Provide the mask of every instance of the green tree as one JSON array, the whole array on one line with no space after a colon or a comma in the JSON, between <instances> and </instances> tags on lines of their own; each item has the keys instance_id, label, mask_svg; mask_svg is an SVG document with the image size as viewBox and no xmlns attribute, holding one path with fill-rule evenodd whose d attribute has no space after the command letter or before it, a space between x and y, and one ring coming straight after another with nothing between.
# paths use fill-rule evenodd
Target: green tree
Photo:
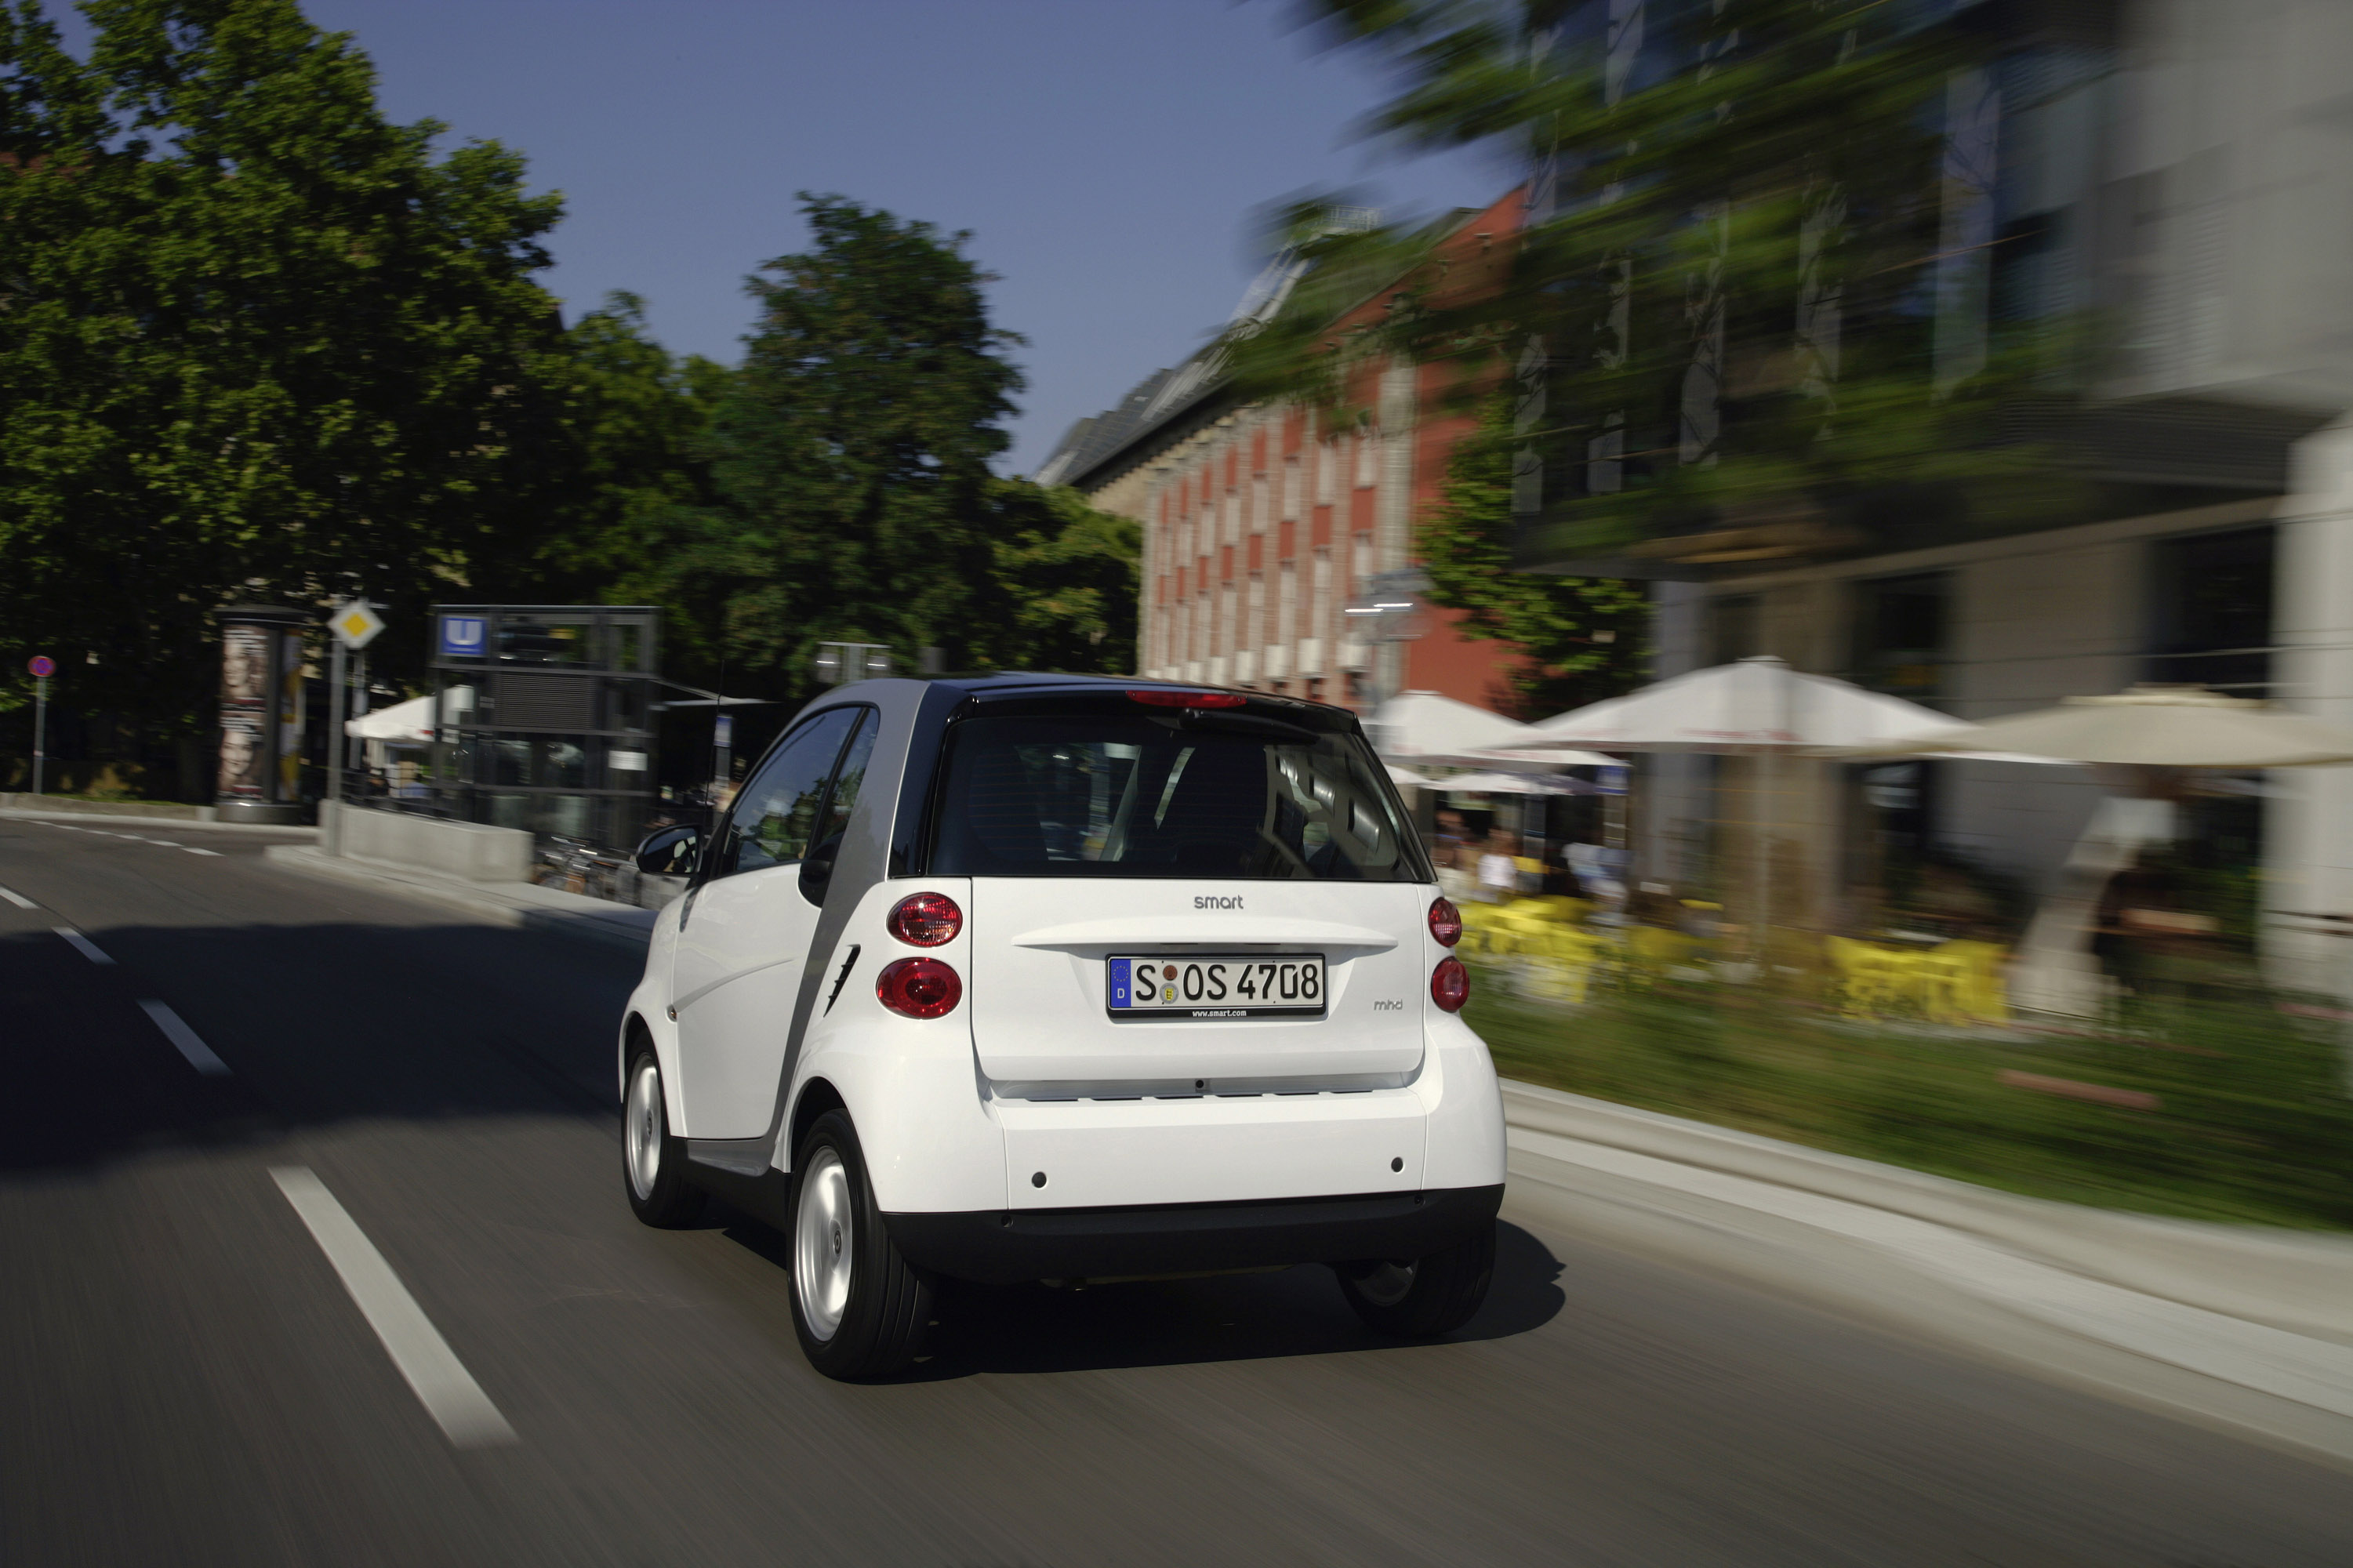
<instances>
[{"instance_id":1,"label":"green tree","mask_svg":"<svg viewBox=\"0 0 2353 1568\"><path fill-rule=\"evenodd\" d=\"M424 600L512 569L532 549L534 503L558 441L549 386L556 339L554 301L533 280L559 200L524 192L522 159L492 142L434 153L438 123L390 124L375 107L372 67L344 35L321 34L290 0L82 0L94 38L86 61L68 54L37 0L18 0L0 16L0 656L13 673L36 646L70 659L84 706L193 720L212 685L209 613L230 599L277 599L305 605L359 590L393 607L395 626L418 626ZM416 657L420 633L387 639L385 653Z\"/></svg>"},{"instance_id":2,"label":"green tree","mask_svg":"<svg viewBox=\"0 0 2353 1568\"><path fill-rule=\"evenodd\" d=\"M986 523L990 459L1008 445L1000 424L1022 379L1002 353L1019 340L988 326L982 289L988 277L963 253L965 239L834 196L802 195L814 247L768 263L747 285L762 310L743 365L717 411L712 430L715 477L726 504L710 561L728 578L723 644L730 657L800 689L822 640L871 641L903 649L939 646L959 666L987 633L968 616L976 587L989 581L994 553Z\"/></svg>"},{"instance_id":3,"label":"green tree","mask_svg":"<svg viewBox=\"0 0 2353 1568\"><path fill-rule=\"evenodd\" d=\"M547 522L533 559L519 564L513 596L558 602L661 603L676 590L665 559L683 530L719 502L709 463L710 425L733 373L702 355L675 356L647 334L641 298L617 290L566 331L554 376L565 445L548 498ZM692 662L708 662L716 653L713 605L671 604L670 651Z\"/></svg>"},{"instance_id":4,"label":"green tree","mask_svg":"<svg viewBox=\"0 0 2353 1568\"><path fill-rule=\"evenodd\" d=\"M996 555L992 586L1002 611L993 621L993 635L976 649L989 667L1048 671L1124 673L1133 670L1141 595L1141 526L1132 519L1099 510L1068 487L1042 487L1018 479L992 481L989 494Z\"/></svg>"},{"instance_id":5,"label":"green tree","mask_svg":"<svg viewBox=\"0 0 2353 1568\"><path fill-rule=\"evenodd\" d=\"M1464 636L1506 641L1525 653L1527 662L1508 668L1521 715L1533 720L1618 693L1633 684L1646 667L1649 605L1641 585L1613 578L1541 575L1513 571L1513 482L1516 447L1511 403L1491 399L1474 434L1458 445L1450 458L1440 502L1418 525L1418 552L1430 582L1433 602L1465 612L1456 629Z\"/></svg>"},{"instance_id":6,"label":"green tree","mask_svg":"<svg viewBox=\"0 0 2353 1568\"><path fill-rule=\"evenodd\" d=\"M1883 518L1953 521L2007 514L2052 494L2036 453L2001 440L1996 412L2043 368L2032 344L2015 356L1937 342L1940 297L1981 266L1946 235L1944 104L1977 50L1963 25L1920 26L1920 8L1889 0L1720 0L1707 6L1649 6L1630 35L1555 0L1313 0L1308 8L1333 38L1392 68L1401 85L1368 129L1416 150L1484 142L1511 149L1534 174L1530 220L1494 268L1451 275L1435 258L1436 233L1397 227L1347 233L1312 202L1294 211L1293 234L1314 268L1268 328L1232 346L1244 391L1337 403L1359 356L1383 353L1458 364L1466 399L1512 383L1523 489L1541 479L1542 510L1523 513L1519 561L1622 556L1761 560L1842 548ZM1403 276L1398 306L1358 325L1350 310Z\"/></svg>"},{"instance_id":7,"label":"green tree","mask_svg":"<svg viewBox=\"0 0 2353 1568\"><path fill-rule=\"evenodd\" d=\"M748 285L762 311L742 367L721 379L702 449L712 468L709 504L673 499L644 511L661 538L644 575L628 580L678 613L683 640L713 667L725 666L732 691L754 679L779 697L807 690L819 642L882 643L901 656L936 647L949 668L1120 668L1132 658L1138 543L1132 525L1092 510L1072 495L994 476L987 466L1009 444L1002 426L1022 379L1004 353L1020 340L988 324L982 289L989 279L963 251L967 238L836 196L802 196L813 247L767 263Z\"/></svg>"}]
</instances>

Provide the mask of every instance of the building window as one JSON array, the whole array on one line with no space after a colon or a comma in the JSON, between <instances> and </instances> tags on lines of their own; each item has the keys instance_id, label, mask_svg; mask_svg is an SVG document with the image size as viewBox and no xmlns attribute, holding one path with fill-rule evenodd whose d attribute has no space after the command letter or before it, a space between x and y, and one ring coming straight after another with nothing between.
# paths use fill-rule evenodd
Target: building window
<instances>
[{"instance_id":1,"label":"building window","mask_svg":"<svg viewBox=\"0 0 2353 1568\"><path fill-rule=\"evenodd\" d=\"M1853 670L1860 684L1914 701L1931 704L1943 695L1943 672L1946 660L1949 574L1938 573L1864 581L1855 584Z\"/></svg>"},{"instance_id":2,"label":"building window","mask_svg":"<svg viewBox=\"0 0 2353 1568\"><path fill-rule=\"evenodd\" d=\"M2158 541L2152 547L2150 637L2145 679L2155 682L2203 684L2242 696L2267 696L2270 683L2275 531L2269 527Z\"/></svg>"}]
</instances>

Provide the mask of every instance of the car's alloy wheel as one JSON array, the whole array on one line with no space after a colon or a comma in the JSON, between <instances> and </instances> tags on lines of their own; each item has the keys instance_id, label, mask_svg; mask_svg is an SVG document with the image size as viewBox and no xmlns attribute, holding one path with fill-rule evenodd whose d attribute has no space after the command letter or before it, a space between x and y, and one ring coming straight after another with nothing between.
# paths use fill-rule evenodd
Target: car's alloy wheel
<instances>
[{"instance_id":1,"label":"car's alloy wheel","mask_svg":"<svg viewBox=\"0 0 2353 1568\"><path fill-rule=\"evenodd\" d=\"M664 1228L682 1227L699 1216L706 1195L688 1182L683 1141L669 1131L664 1086L657 1057L648 1046L632 1058L627 1079L623 1123L623 1158L626 1191L633 1211L643 1223Z\"/></svg>"},{"instance_id":2,"label":"car's alloy wheel","mask_svg":"<svg viewBox=\"0 0 2353 1568\"><path fill-rule=\"evenodd\" d=\"M856 1237L847 1172L836 1149L822 1146L800 1182L794 1241L795 1285L810 1336L830 1342L839 1330L849 1297Z\"/></svg>"},{"instance_id":3,"label":"car's alloy wheel","mask_svg":"<svg viewBox=\"0 0 2353 1568\"><path fill-rule=\"evenodd\" d=\"M931 1280L906 1262L890 1237L874 1198L854 1129L846 1112L831 1110L818 1118L802 1139L794 1162L791 1294L796 1330L806 1356L818 1370L838 1379L870 1378L900 1371L917 1356L931 1320L934 1297Z\"/></svg>"},{"instance_id":4,"label":"car's alloy wheel","mask_svg":"<svg viewBox=\"0 0 2353 1568\"><path fill-rule=\"evenodd\" d=\"M1414 1259L1371 1259L1334 1266L1343 1293L1363 1321L1383 1332L1407 1337L1429 1337L1451 1331L1466 1323L1484 1301L1492 1282L1495 1252L1495 1229L1491 1224L1455 1246Z\"/></svg>"}]
</instances>

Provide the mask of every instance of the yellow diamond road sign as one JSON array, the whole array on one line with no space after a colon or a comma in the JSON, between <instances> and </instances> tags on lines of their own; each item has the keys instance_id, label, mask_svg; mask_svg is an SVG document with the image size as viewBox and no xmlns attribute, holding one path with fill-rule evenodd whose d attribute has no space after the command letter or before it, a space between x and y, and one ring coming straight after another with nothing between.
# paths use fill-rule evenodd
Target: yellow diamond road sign
<instances>
[{"instance_id":1,"label":"yellow diamond road sign","mask_svg":"<svg viewBox=\"0 0 2353 1568\"><path fill-rule=\"evenodd\" d=\"M329 619L330 626L347 647L356 650L363 647L385 628L385 622L363 601L353 601L338 608Z\"/></svg>"}]
</instances>

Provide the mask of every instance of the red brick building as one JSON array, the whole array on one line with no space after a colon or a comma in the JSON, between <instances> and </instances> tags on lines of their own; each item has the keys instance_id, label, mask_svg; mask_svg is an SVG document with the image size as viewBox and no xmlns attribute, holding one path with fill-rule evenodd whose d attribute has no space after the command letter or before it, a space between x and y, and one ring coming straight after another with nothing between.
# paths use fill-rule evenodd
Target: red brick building
<instances>
[{"instance_id":1,"label":"red brick building","mask_svg":"<svg viewBox=\"0 0 2353 1568\"><path fill-rule=\"evenodd\" d=\"M1144 580L1137 668L1147 676L1291 693L1362 709L1399 690L1432 690L1490 708L1507 702L1513 647L1459 636L1456 612L1429 609L1413 641L1382 641L1359 635L1369 617L1346 614L1349 605L1391 598L1414 565L1417 523L1439 498L1450 454L1473 421L1446 401L1456 373L1446 366L1367 362L1354 399L1372 418L1351 430L1324 431L1301 409L1244 405L1222 384L1213 347L1140 384L1118 407L1075 426L1036 477L1042 482L1072 484L1101 508L1135 518L1144 525ZM1524 200L1516 190L1485 209L1458 211L1440 248L1446 278L1471 286L1517 228ZM1388 309L1388 292L1370 298L1341 325Z\"/></svg>"}]
</instances>

